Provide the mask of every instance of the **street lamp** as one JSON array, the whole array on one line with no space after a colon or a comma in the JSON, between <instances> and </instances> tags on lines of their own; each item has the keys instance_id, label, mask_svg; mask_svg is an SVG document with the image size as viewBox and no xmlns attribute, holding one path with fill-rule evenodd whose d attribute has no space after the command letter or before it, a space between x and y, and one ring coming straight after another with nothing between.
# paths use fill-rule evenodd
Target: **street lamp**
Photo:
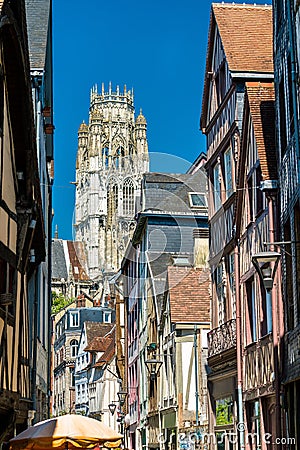
<instances>
[{"instance_id":1,"label":"street lamp","mask_svg":"<svg viewBox=\"0 0 300 450\"><path fill-rule=\"evenodd\" d=\"M153 381L155 380L163 363L161 360L157 360L155 355L150 359L145 361L146 366L148 371L150 375L150 380Z\"/></svg>"},{"instance_id":2,"label":"street lamp","mask_svg":"<svg viewBox=\"0 0 300 450\"><path fill-rule=\"evenodd\" d=\"M267 252L262 252L252 255L252 261L255 268L267 292L270 292L272 289L276 271L281 255L279 252L271 251L265 251ZM273 265L270 263L274 263Z\"/></svg>"},{"instance_id":3,"label":"street lamp","mask_svg":"<svg viewBox=\"0 0 300 450\"><path fill-rule=\"evenodd\" d=\"M111 402L113 403L108 404L109 412L110 410L111 415L114 415L116 409L116 405L117 406L115 402Z\"/></svg>"},{"instance_id":4,"label":"street lamp","mask_svg":"<svg viewBox=\"0 0 300 450\"><path fill-rule=\"evenodd\" d=\"M128 392L126 391L120 391L116 393L118 394L117 395L119 399L120 406L123 406L125 403L126 399L128 395Z\"/></svg>"}]
</instances>

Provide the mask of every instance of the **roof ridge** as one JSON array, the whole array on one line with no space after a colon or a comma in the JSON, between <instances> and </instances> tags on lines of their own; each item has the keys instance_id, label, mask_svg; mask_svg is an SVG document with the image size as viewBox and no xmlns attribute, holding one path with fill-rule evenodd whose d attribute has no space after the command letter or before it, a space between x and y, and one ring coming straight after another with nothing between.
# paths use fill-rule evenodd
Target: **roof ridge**
<instances>
[{"instance_id":1,"label":"roof ridge","mask_svg":"<svg viewBox=\"0 0 300 450\"><path fill-rule=\"evenodd\" d=\"M228 7L233 8L237 7L238 8L253 9L255 8L268 9L272 8L272 5L263 4L265 5L259 4L253 4L237 3L231 2L233 3L225 2L227 3L213 2L212 5L214 7Z\"/></svg>"}]
</instances>

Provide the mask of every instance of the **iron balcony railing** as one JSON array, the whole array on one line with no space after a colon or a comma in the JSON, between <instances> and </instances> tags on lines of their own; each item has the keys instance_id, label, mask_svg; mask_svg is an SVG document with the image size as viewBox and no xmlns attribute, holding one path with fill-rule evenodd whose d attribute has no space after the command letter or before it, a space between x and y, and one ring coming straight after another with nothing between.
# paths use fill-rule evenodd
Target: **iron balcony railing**
<instances>
[{"instance_id":1,"label":"iron balcony railing","mask_svg":"<svg viewBox=\"0 0 300 450\"><path fill-rule=\"evenodd\" d=\"M212 330L208 334L208 357L211 357L220 354L225 351L229 350L236 347L236 319L231 319L218 327Z\"/></svg>"}]
</instances>

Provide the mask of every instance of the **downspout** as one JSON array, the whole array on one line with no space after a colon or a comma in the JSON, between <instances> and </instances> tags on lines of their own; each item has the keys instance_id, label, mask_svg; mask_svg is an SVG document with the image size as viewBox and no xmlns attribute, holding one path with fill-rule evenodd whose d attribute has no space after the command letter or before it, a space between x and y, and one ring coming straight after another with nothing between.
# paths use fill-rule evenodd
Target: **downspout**
<instances>
[{"instance_id":1,"label":"downspout","mask_svg":"<svg viewBox=\"0 0 300 450\"><path fill-rule=\"evenodd\" d=\"M53 321L51 312L52 302L52 293L51 286L52 278L51 280L52 260L52 203L52 186L53 182L52 179L49 183L49 194L48 217L48 234L47 238L48 242L48 266L47 270L48 284L48 344L48 362L47 385L47 394L48 398L47 405L47 417L50 417L52 402L52 366L52 348L53 326Z\"/></svg>"},{"instance_id":2,"label":"downspout","mask_svg":"<svg viewBox=\"0 0 300 450\"><path fill-rule=\"evenodd\" d=\"M32 343L33 347L32 356L33 360L32 367L31 388L32 396L32 410L37 411L36 391L36 387L37 361L37 331L38 309L38 268L32 273L35 278L34 283L34 292L33 315L33 330Z\"/></svg>"},{"instance_id":3,"label":"downspout","mask_svg":"<svg viewBox=\"0 0 300 450\"><path fill-rule=\"evenodd\" d=\"M281 438L281 416L280 393L280 384L279 361L279 337L280 323L277 322L282 320L279 313L278 315L278 309L279 301L277 293L279 289L277 287L276 291L273 287L271 294L272 300L272 327L274 359L274 366L275 378L274 382L275 390L275 405L276 417L275 415L276 424L277 436ZM271 192L268 197L269 217L269 238L271 246L269 251L274 251L274 245L271 244L275 242L274 213L274 209L273 205L274 197ZM281 442L278 445L279 450L281 447Z\"/></svg>"},{"instance_id":4,"label":"downspout","mask_svg":"<svg viewBox=\"0 0 300 450\"><path fill-rule=\"evenodd\" d=\"M197 342L197 325L194 325L194 354L195 374L195 412L196 418L195 416L196 421L196 425L198 428L199 424L199 401L198 382L198 357L197 353L198 349Z\"/></svg>"},{"instance_id":5,"label":"downspout","mask_svg":"<svg viewBox=\"0 0 300 450\"><path fill-rule=\"evenodd\" d=\"M299 175L299 161L300 157L299 142L298 120L297 89L296 68L295 53L294 48L295 42L293 32L292 24L291 1L287 0L286 2L287 10L287 14L288 30L290 46L291 66L292 89L293 107L294 115L293 113L294 126L294 130L297 160L298 162L298 177Z\"/></svg>"},{"instance_id":6,"label":"downspout","mask_svg":"<svg viewBox=\"0 0 300 450\"><path fill-rule=\"evenodd\" d=\"M238 421L238 433L239 437L240 449L243 449L245 446L245 430L243 409L242 388L242 364L241 333L242 329L241 324L240 284L239 257L239 248L240 244L238 240L235 246L234 253L235 280L236 292L235 291L236 300L236 327L237 365L237 389Z\"/></svg>"}]
</instances>

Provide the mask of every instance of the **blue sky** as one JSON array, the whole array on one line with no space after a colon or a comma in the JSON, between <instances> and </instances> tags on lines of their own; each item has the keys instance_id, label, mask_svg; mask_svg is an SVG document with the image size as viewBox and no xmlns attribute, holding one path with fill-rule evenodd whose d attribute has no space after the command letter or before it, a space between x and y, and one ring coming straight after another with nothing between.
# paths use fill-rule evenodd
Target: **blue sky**
<instances>
[{"instance_id":1,"label":"blue sky","mask_svg":"<svg viewBox=\"0 0 300 450\"><path fill-rule=\"evenodd\" d=\"M75 167L77 147L77 131L82 120L88 121L90 88L97 83L99 90L103 81L107 89L110 80L114 90L118 84L122 90L125 83L128 89L134 88L136 114L142 109L148 123L148 139L152 171L185 172L187 168L205 148L205 140L199 128L210 7L211 0L152 0L148 2L133 0L113 0L107 1L91 0L84 2L77 0L53 0L54 91L55 157L55 177L53 193L53 206L54 210L53 231L57 223L60 238L72 240L72 221L74 206L74 186L69 182L75 180ZM271 4L269 0L255 3Z\"/></svg>"}]
</instances>

